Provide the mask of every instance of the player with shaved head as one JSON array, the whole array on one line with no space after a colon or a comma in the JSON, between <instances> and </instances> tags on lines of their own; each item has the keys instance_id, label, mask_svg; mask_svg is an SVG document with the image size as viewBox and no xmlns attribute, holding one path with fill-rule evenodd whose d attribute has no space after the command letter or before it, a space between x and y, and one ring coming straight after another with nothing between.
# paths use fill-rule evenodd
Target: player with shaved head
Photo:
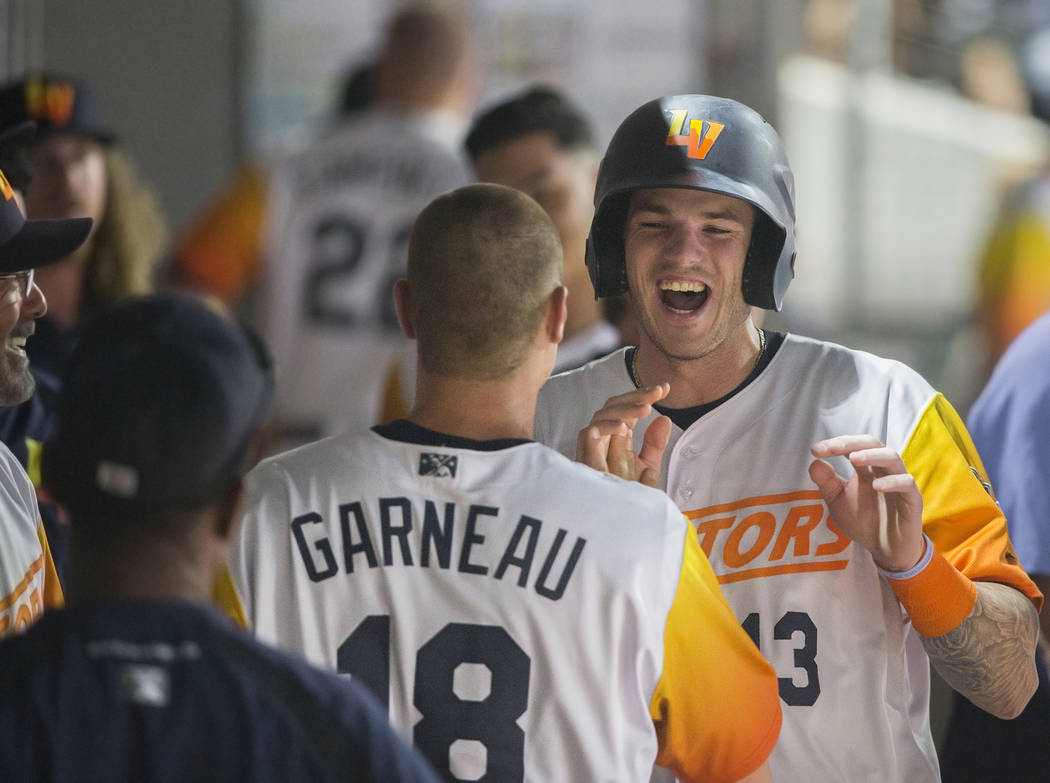
<instances>
[{"instance_id":1,"label":"player with shaved head","mask_svg":"<svg viewBox=\"0 0 1050 783\"><path fill-rule=\"evenodd\" d=\"M662 492L581 466L530 439L537 393L552 368L566 319L561 242L552 222L532 198L502 185L467 186L440 196L422 210L411 235L407 276L394 291L402 328L418 345L416 404L406 418L355 436L339 436L265 460L250 476L242 534L232 561L233 577L256 635L366 683L386 706L392 719L448 781L648 780L654 761L686 781L769 780L766 759L778 735L780 719L775 677L723 600L691 526Z\"/></svg>"},{"instance_id":2,"label":"player with shaved head","mask_svg":"<svg viewBox=\"0 0 1050 783\"><path fill-rule=\"evenodd\" d=\"M550 231L550 222L532 199L513 198L505 189L468 188L437 198L417 219L409 251L408 282L399 283L396 289L418 332L419 357L425 371L444 378L457 376L472 380L498 380L519 368L527 358L529 348L549 306L564 307L565 290L561 287L563 262L559 237ZM516 259L533 259L533 263L512 263Z\"/></svg>"}]
</instances>

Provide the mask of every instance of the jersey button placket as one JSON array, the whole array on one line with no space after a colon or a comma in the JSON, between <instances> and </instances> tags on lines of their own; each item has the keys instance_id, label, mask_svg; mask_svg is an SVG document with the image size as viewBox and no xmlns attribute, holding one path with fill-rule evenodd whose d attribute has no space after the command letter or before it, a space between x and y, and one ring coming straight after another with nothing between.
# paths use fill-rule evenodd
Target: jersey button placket
<instances>
[{"instance_id":1,"label":"jersey button placket","mask_svg":"<svg viewBox=\"0 0 1050 783\"><path fill-rule=\"evenodd\" d=\"M676 451L676 455L679 460L691 462L701 455L701 450L691 445L685 445ZM675 493L680 505L687 503L692 497L694 493L694 488L689 483L684 483L675 490ZM685 473L686 478L686 482L692 481L695 474L695 469L690 465L690 470Z\"/></svg>"}]
</instances>

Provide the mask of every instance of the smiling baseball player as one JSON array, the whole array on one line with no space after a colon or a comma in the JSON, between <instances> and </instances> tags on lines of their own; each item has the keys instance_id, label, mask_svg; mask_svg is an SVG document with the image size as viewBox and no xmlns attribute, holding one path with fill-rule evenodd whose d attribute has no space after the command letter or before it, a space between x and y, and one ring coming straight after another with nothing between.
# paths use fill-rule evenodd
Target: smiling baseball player
<instances>
[{"instance_id":1,"label":"smiling baseball player","mask_svg":"<svg viewBox=\"0 0 1050 783\"><path fill-rule=\"evenodd\" d=\"M628 292L640 330L639 344L550 380L541 393L536 420L536 438L603 470L640 462L695 524L698 536L737 618L777 670L785 715L783 732L770 762L778 781L937 781L939 771L929 724L929 663L972 702L1003 718L1018 714L1035 689L1034 651L1041 594L1019 566L975 448L951 405L916 373L901 364L837 345L758 329L750 308L779 309L794 267L794 182L780 139L758 113L732 100L702 95L672 95L647 103L628 116L612 138L600 169L587 260L598 297Z\"/></svg>"}]
</instances>

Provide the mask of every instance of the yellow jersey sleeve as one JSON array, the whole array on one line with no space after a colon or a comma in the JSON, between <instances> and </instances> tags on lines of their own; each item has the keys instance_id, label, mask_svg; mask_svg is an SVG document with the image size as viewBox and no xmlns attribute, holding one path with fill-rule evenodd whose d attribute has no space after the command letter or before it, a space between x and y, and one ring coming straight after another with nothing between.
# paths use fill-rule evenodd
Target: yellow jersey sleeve
<instances>
[{"instance_id":1,"label":"yellow jersey sleeve","mask_svg":"<svg viewBox=\"0 0 1050 783\"><path fill-rule=\"evenodd\" d=\"M264 224L267 207L267 183L261 167L248 165L238 174L230 185L192 224L176 246L174 261L179 282L199 291L213 295L232 309L255 281L262 253Z\"/></svg>"},{"instance_id":2,"label":"yellow jersey sleeve","mask_svg":"<svg viewBox=\"0 0 1050 783\"><path fill-rule=\"evenodd\" d=\"M38 537L41 545L44 561L44 577L43 606L45 610L59 608L64 606L64 596L50 549L43 523L39 523L38 528Z\"/></svg>"},{"instance_id":3,"label":"yellow jersey sleeve","mask_svg":"<svg viewBox=\"0 0 1050 783\"><path fill-rule=\"evenodd\" d=\"M1006 521L995 499L983 465L962 420L944 397L937 393L924 409L901 455L907 469L915 478L923 498L923 525L936 550L971 580L999 582L1016 588L1032 600L1038 610L1044 597L1022 568L1009 540Z\"/></svg>"},{"instance_id":4,"label":"yellow jersey sleeve","mask_svg":"<svg viewBox=\"0 0 1050 783\"><path fill-rule=\"evenodd\" d=\"M779 735L782 717L776 673L738 623L720 590L715 575L700 548L695 528L689 523L679 583L664 629L664 667L650 703L650 713L657 731L659 749L656 763L672 770L681 781L734 782L756 770L767 759Z\"/></svg>"},{"instance_id":5,"label":"yellow jersey sleeve","mask_svg":"<svg viewBox=\"0 0 1050 783\"><path fill-rule=\"evenodd\" d=\"M213 588L212 599L220 608L238 626L244 629L249 628L245 610L242 602L234 584L228 567L224 567Z\"/></svg>"}]
</instances>

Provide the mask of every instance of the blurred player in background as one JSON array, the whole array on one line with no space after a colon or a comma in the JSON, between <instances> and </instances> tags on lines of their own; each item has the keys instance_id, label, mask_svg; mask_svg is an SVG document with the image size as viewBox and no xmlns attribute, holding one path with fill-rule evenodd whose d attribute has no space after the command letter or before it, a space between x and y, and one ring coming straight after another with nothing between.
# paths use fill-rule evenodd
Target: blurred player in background
<instances>
[{"instance_id":1,"label":"blurred player in background","mask_svg":"<svg viewBox=\"0 0 1050 783\"><path fill-rule=\"evenodd\" d=\"M1002 514L989 491L978 454L951 405L908 367L836 345L757 328L750 307L779 309L794 267L794 181L779 138L757 113L735 101L710 96L672 95L647 103L626 118L614 135L600 167L587 260L598 296L629 292L639 329L639 345L550 380L541 392L536 419L536 438L597 467L620 473L625 465L660 473L660 484L693 522L736 617L778 671L785 712L782 735L769 763L778 781L878 780L905 783L939 780L938 763L929 726L929 664L966 697L1003 718L1018 715L1036 688L1034 653L1042 595L1016 562Z\"/></svg>"},{"instance_id":2,"label":"blurred player in background","mask_svg":"<svg viewBox=\"0 0 1050 783\"><path fill-rule=\"evenodd\" d=\"M188 294L155 296L122 303L94 318L71 358L58 411L55 438L44 447L44 481L74 516L68 608L50 613L27 633L0 646L0 766L7 780L62 781L79 780L436 781L423 762L396 735L364 689L263 646L229 624L206 600L217 571L223 569L243 474L274 392L270 366L258 343L234 323Z\"/></svg>"},{"instance_id":3,"label":"blurred player in background","mask_svg":"<svg viewBox=\"0 0 1050 783\"><path fill-rule=\"evenodd\" d=\"M3 353L0 362L0 406L13 406L25 402L33 394L35 383L24 346L34 333L37 320L48 310L45 298L34 282L37 269L56 262L75 250L86 238L93 224L89 218L27 221L17 202L15 191L0 170L0 335L3 339ZM34 488L22 465L6 445L0 445L0 636L23 630L43 613L44 608L62 605L62 593L39 512Z\"/></svg>"},{"instance_id":4,"label":"blurred player in background","mask_svg":"<svg viewBox=\"0 0 1050 783\"><path fill-rule=\"evenodd\" d=\"M691 527L664 494L600 474L529 440L536 393L551 371L567 317L561 244L553 223L532 199L510 187L470 185L439 197L420 214L410 241L407 281L399 281L395 294L404 331L418 342L417 402L408 417L355 436L343 435L265 460L250 476L241 538L231 568L256 635L367 683L387 706L391 718L448 781L647 781L654 759L686 781L769 780L765 759L776 740L781 715L773 672L736 621L721 595Z\"/></svg>"},{"instance_id":5,"label":"blurred player in background","mask_svg":"<svg viewBox=\"0 0 1050 783\"><path fill-rule=\"evenodd\" d=\"M544 87L534 87L487 109L475 119L465 142L479 180L513 187L530 195L545 209L557 228L563 244L565 263L565 282L571 296L563 343L559 346L555 372L571 369L620 347L620 336L615 327L604 319L599 300L593 297L584 259L585 244L593 213L592 201L597 170L597 158L591 126L584 114L557 91Z\"/></svg>"},{"instance_id":6,"label":"blurred player in background","mask_svg":"<svg viewBox=\"0 0 1050 783\"><path fill-rule=\"evenodd\" d=\"M459 147L475 98L477 82L473 48L461 18L429 6L404 7L392 20L371 72L373 107L355 113L309 147L274 164L265 172L248 173L195 223L177 247L177 280L190 287L216 296L235 308L254 286L253 317L275 357L278 381L275 436L268 450L276 450L344 430L369 426L404 413L411 396L411 350L398 330L391 294L393 281L404 274L406 244L414 217L433 196L470 181L469 167Z\"/></svg>"},{"instance_id":7,"label":"blurred player in background","mask_svg":"<svg viewBox=\"0 0 1050 783\"><path fill-rule=\"evenodd\" d=\"M25 188L26 214L32 219L91 217L95 223L87 240L70 256L42 271L36 280L48 299L48 315L41 319L30 351L34 365L59 377L84 319L101 307L153 289L155 271L167 247L167 228L155 196L143 181L112 130L103 123L93 91L83 81L59 74L30 72L0 88L0 127L9 127L31 119L38 128L28 147L33 176Z\"/></svg>"}]
</instances>

